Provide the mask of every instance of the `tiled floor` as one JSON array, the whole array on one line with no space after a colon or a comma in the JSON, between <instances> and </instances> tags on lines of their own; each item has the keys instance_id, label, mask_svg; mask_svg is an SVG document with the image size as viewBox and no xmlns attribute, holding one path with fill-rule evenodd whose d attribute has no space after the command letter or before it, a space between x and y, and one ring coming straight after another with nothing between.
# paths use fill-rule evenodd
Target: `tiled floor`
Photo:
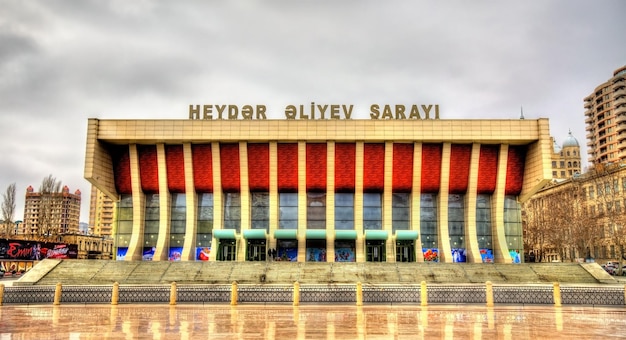
<instances>
[{"instance_id":1,"label":"tiled floor","mask_svg":"<svg viewBox=\"0 0 626 340\"><path fill-rule=\"evenodd\" d=\"M102 305L21 306L5 305L0 307L0 339L252 339L512 339L573 339L626 338L626 308L527 306L500 306L493 308L474 305L455 306L443 305L423 307L412 305L371 305L360 307L349 305L306 305L295 307L288 305L241 305L232 307L228 305L120 305L116 306Z\"/></svg>"}]
</instances>

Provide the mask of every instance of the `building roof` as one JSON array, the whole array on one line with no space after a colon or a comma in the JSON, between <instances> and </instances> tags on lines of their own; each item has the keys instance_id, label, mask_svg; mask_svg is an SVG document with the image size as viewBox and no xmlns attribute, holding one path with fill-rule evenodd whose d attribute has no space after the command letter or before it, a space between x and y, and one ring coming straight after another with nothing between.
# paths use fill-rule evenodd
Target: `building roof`
<instances>
[{"instance_id":1,"label":"building roof","mask_svg":"<svg viewBox=\"0 0 626 340\"><path fill-rule=\"evenodd\" d=\"M562 147L564 148L569 147L579 147L579 144L576 138L572 135L571 131L569 131L568 136L563 143Z\"/></svg>"}]
</instances>

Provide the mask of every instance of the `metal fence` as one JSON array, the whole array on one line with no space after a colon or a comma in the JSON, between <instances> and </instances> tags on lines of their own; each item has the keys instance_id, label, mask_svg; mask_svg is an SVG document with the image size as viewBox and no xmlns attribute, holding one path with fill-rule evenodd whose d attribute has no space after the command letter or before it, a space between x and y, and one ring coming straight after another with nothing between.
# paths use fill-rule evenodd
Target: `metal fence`
<instances>
[{"instance_id":1,"label":"metal fence","mask_svg":"<svg viewBox=\"0 0 626 340\"><path fill-rule=\"evenodd\" d=\"M546 305L603 305L622 306L626 305L626 287L619 285L566 286L552 285L502 285L480 284L408 285L314 284L275 285L251 284L192 284L178 285L174 283L170 285L104 285L84 286L62 285L50 286L13 286L5 287L0 284L0 304L100 304L165 303L174 304L221 303L314 304L332 303L353 304L489 304L490 300L495 304L524 305Z\"/></svg>"}]
</instances>

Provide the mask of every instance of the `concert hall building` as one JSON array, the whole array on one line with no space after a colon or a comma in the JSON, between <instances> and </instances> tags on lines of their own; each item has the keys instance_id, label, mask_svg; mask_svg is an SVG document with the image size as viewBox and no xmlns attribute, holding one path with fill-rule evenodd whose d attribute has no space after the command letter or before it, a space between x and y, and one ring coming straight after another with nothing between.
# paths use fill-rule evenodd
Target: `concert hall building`
<instances>
[{"instance_id":1,"label":"concert hall building","mask_svg":"<svg viewBox=\"0 0 626 340\"><path fill-rule=\"evenodd\" d=\"M190 119L175 120L115 120L89 119L86 149L85 178L116 202L114 234L117 260L248 261L274 261L371 262L521 262L524 257L520 204L551 179L551 144L548 119L486 120L393 119Z\"/></svg>"}]
</instances>

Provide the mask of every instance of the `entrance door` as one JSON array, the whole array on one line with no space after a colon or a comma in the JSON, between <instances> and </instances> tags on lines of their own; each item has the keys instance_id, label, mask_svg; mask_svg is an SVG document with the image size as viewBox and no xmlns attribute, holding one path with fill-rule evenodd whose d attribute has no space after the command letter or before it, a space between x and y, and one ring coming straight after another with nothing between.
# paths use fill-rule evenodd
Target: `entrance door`
<instances>
[{"instance_id":1,"label":"entrance door","mask_svg":"<svg viewBox=\"0 0 626 340\"><path fill-rule=\"evenodd\" d=\"M236 239L220 239L217 257L217 261L236 261Z\"/></svg>"},{"instance_id":2,"label":"entrance door","mask_svg":"<svg viewBox=\"0 0 626 340\"><path fill-rule=\"evenodd\" d=\"M371 240L366 242L366 262L386 262L386 249L384 240Z\"/></svg>"},{"instance_id":3,"label":"entrance door","mask_svg":"<svg viewBox=\"0 0 626 340\"><path fill-rule=\"evenodd\" d=\"M266 261L266 255L267 251L266 246L266 240L262 239L252 239L247 241L247 254L246 261Z\"/></svg>"},{"instance_id":4,"label":"entrance door","mask_svg":"<svg viewBox=\"0 0 626 340\"><path fill-rule=\"evenodd\" d=\"M415 250L414 241L410 240L402 240L400 241L396 241L396 262L415 262Z\"/></svg>"}]
</instances>

